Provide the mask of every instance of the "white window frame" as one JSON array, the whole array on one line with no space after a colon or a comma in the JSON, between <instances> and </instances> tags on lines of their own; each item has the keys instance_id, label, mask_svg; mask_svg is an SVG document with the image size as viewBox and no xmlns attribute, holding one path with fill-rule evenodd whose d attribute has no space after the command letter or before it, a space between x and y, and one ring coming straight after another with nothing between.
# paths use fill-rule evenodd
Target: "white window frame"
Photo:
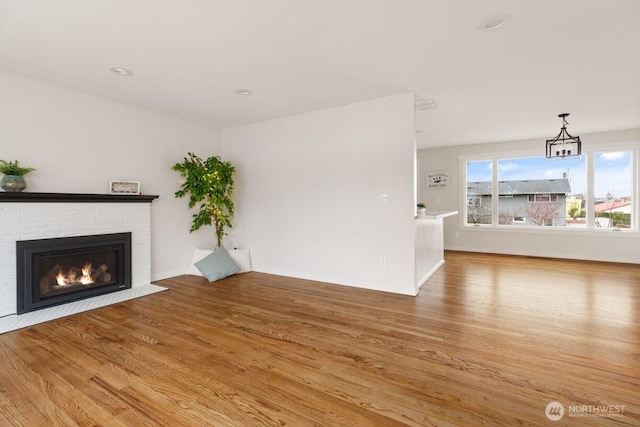
<instances>
[{"instance_id":1,"label":"white window frame","mask_svg":"<svg viewBox=\"0 0 640 427\"><path fill-rule=\"evenodd\" d=\"M640 141L618 143L585 145L584 144L582 154L586 156L587 201L586 208L587 227L583 228L561 227L545 227L521 225L515 227L511 225L499 224L498 204L499 200L498 189L498 176L497 165L500 160L518 159L532 157L542 157L539 150L526 150L507 152L498 152L459 156L459 179L461 191L460 206L465 207L460 211L464 213L459 216L461 228L466 229L477 227L505 230L534 230L545 233L571 233L584 234L617 233L621 235L635 235L640 234L640 203L638 191L640 187L639 168ZM627 230L598 228L596 225L594 204L595 198L594 186L595 182L595 155L601 153L629 151L632 157L631 162L632 175L631 190L632 197L631 212L631 229ZM492 224L477 224L467 223L467 162L492 161L492 182L491 186L492 214Z\"/></svg>"}]
</instances>

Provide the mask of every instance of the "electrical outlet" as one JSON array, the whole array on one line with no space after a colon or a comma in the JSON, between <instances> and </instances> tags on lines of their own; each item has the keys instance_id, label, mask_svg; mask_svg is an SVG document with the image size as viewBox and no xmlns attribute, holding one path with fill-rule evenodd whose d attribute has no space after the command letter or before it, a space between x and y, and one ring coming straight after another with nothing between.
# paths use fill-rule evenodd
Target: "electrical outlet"
<instances>
[{"instance_id":1,"label":"electrical outlet","mask_svg":"<svg viewBox=\"0 0 640 427\"><path fill-rule=\"evenodd\" d=\"M387 257L385 256L381 256L379 259L379 266L382 268L386 268L387 266Z\"/></svg>"}]
</instances>

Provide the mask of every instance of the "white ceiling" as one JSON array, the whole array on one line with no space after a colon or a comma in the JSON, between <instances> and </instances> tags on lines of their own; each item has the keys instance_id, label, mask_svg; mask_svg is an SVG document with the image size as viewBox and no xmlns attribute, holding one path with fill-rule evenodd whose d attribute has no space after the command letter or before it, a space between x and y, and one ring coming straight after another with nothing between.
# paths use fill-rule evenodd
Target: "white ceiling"
<instances>
[{"instance_id":1,"label":"white ceiling","mask_svg":"<svg viewBox=\"0 0 640 427\"><path fill-rule=\"evenodd\" d=\"M0 0L0 68L101 96L160 111L216 128L232 127L407 92L433 99L439 108L416 112L419 148L555 136L561 125L558 113L570 113L568 131L575 135L599 131L640 128L640 0L179 0ZM483 22L499 14L510 14L511 22L498 32L482 31ZM109 72L109 67L124 67L135 71L132 77L122 77ZM239 88L253 89L253 96L238 96L233 92Z\"/></svg>"}]
</instances>

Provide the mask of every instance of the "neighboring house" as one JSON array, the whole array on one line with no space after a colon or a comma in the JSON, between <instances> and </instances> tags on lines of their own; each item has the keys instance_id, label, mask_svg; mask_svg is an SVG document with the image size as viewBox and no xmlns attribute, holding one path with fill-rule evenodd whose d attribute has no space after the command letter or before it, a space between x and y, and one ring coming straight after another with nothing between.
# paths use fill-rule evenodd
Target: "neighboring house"
<instances>
[{"instance_id":1,"label":"neighboring house","mask_svg":"<svg viewBox=\"0 0 640 427\"><path fill-rule=\"evenodd\" d=\"M584 209L584 200L585 199L572 197L573 198L567 198L566 201L566 215L567 217L571 217L572 211L574 211L579 212L579 211Z\"/></svg>"},{"instance_id":2,"label":"neighboring house","mask_svg":"<svg viewBox=\"0 0 640 427\"><path fill-rule=\"evenodd\" d=\"M610 202L599 203L595 205L595 212L597 213L601 212L612 213L620 213L631 214L631 201L612 201Z\"/></svg>"},{"instance_id":3,"label":"neighboring house","mask_svg":"<svg viewBox=\"0 0 640 427\"><path fill-rule=\"evenodd\" d=\"M566 204L567 196L571 191L568 178L561 179L508 181L501 181L498 188L499 200L499 223L505 225L533 225L566 226ZM491 223L491 182L467 182L467 219L468 223Z\"/></svg>"},{"instance_id":4,"label":"neighboring house","mask_svg":"<svg viewBox=\"0 0 640 427\"><path fill-rule=\"evenodd\" d=\"M594 208L596 215L596 226L602 228L630 228L631 201L625 200L627 201L613 201L597 203Z\"/></svg>"},{"instance_id":5,"label":"neighboring house","mask_svg":"<svg viewBox=\"0 0 640 427\"><path fill-rule=\"evenodd\" d=\"M587 221L585 217L585 200L581 198L572 197L566 199L566 223L567 227L580 228L587 228ZM579 216L581 214L584 216Z\"/></svg>"}]
</instances>

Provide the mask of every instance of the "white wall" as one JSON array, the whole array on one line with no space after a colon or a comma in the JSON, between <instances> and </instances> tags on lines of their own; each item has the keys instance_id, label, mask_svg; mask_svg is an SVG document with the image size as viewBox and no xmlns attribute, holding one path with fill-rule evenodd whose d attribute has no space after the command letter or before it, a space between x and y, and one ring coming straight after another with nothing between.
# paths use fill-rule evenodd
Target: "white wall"
<instances>
[{"instance_id":1,"label":"white wall","mask_svg":"<svg viewBox=\"0 0 640 427\"><path fill-rule=\"evenodd\" d=\"M233 230L225 244L250 248L254 269L262 272L415 295L414 246L414 162L415 156L413 94L405 94L222 131L222 156L236 165L236 213ZM380 204L380 194L390 194L390 205ZM380 267L380 257L387 257L387 268Z\"/></svg>"},{"instance_id":2,"label":"white wall","mask_svg":"<svg viewBox=\"0 0 640 427\"><path fill-rule=\"evenodd\" d=\"M419 167L418 182L419 200L425 202L428 210L457 210L461 213L454 219L445 220L445 249L497 253L617 262L640 263L640 240L638 232L630 233L590 231L565 230L535 230L529 231L512 228L491 229L462 227L465 217L462 202L459 163L459 156L508 152L539 149L540 155L544 155L544 139L426 149L418 150ZM629 130L581 135L584 149L595 146L604 147L619 143L640 142L640 129ZM450 182L448 190L426 190L425 170L450 170ZM636 202L640 199L637 184L634 197Z\"/></svg>"},{"instance_id":3,"label":"white wall","mask_svg":"<svg viewBox=\"0 0 640 427\"><path fill-rule=\"evenodd\" d=\"M109 178L141 181L142 193L160 195L152 204L152 280L183 274L196 246L212 247L214 232L210 229L188 234L191 218L186 199L175 199L173 194L179 187L181 181L178 173L171 170L171 166L182 159L188 151L193 151L202 157L219 154L220 132L161 114L70 90L62 87L0 71L0 158L7 160L17 159L25 166L36 167L37 171L26 176L28 187L26 191L70 193L106 193Z\"/></svg>"}]
</instances>

